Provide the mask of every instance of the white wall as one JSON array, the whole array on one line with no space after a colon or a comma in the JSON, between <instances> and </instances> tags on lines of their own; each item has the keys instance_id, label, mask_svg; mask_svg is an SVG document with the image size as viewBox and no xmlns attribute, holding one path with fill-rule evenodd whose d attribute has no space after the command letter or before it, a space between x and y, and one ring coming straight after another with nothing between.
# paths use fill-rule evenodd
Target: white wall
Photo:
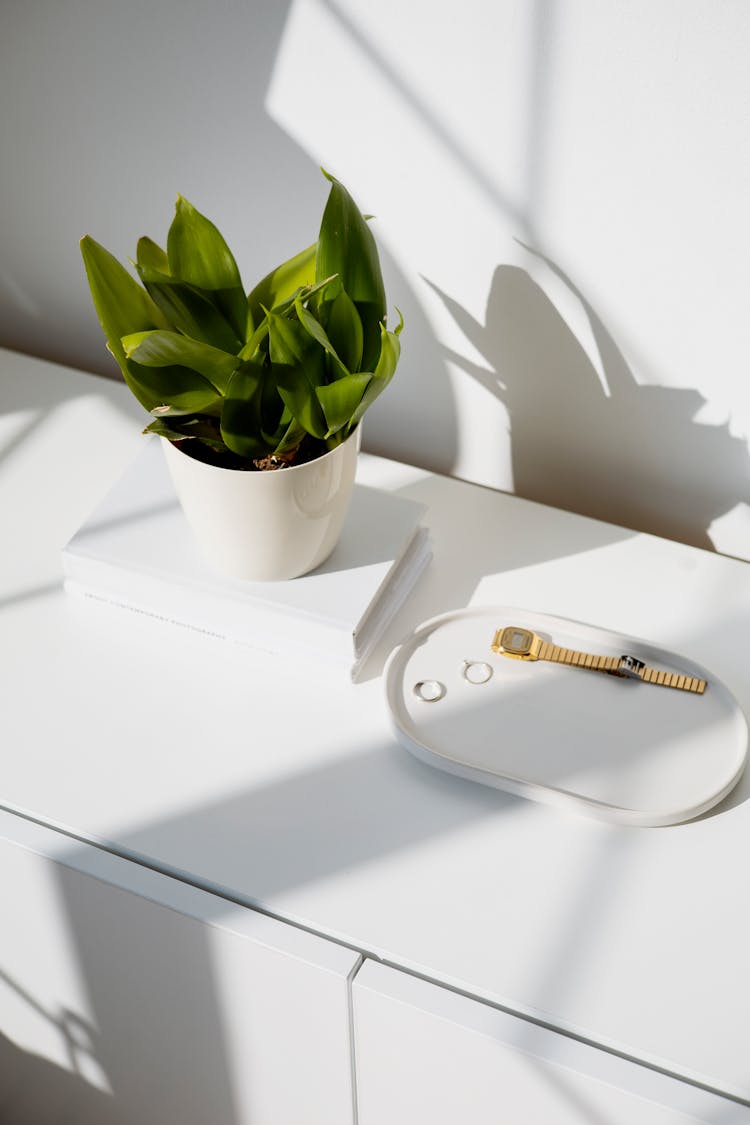
<instances>
[{"instance_id":1,"label":"white wall","mask_svg":"<svg viewBox=\"0 0 750 1125\"><path fill-rule=\"evenodd\" d=\"M467 0L299 0L201 3L196 0L5 0L0 19L0 343L95 370L111 370L90 305L76 243L86 231L125 258L141 233L163 237L179 190L215 220L235 249L248 287L270 266L314 238L326 193L317 165L329 167L349 186L363 209L375 213L389 296L407 317L402 366L391 389L367 418L368 448L575 510L750 557L750 276L750 6L740 0Z\"/></svg>"}]
</instances>

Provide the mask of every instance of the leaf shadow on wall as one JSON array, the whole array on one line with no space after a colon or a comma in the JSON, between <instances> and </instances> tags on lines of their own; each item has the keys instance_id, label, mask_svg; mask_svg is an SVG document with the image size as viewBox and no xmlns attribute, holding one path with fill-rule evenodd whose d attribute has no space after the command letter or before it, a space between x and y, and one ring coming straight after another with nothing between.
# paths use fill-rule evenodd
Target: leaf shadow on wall
<instances>
[{"instance_id":1,"label":"leaf shadow on wall","mask_svg":"<svg viewBox=\"0 0 750 1125\"><path fill-rule=\"evenodd\" d=\"M405 326L401 339L401 354L396 374L384 393L368 411L363 421L363 447L367 452L406 461L437 473L450 474L455 464L458 453L457 413L454 393L450 383L446 357L425 314L418 295L383 243L378 246L389 303L389 328L398 322L394 312L397 305L404 316Z\"/></svg>"},{"instance_id":2,"label":"leaf shadow on wall","mask_svg":"<svg viewBox=\"0 0 750 1125\"><path fill-rule=\"evenodd\" d=\"M707 425L694 420L706 400L697 390L639 384L604 323L567 275L546 258L536 255L566 286L585 311L600 358L609 393L583 346L540 285L521 267L501 263L495 270L482 325L459 303L428 281L465 335L486 361L486 367L452 351L447 356L502 401L509 414L514 491L517 495L602 520L714 550L708 531L713 521L750 497L750 460L745 442L731 434L728 425Z\"/></svg>"}]
</instances>

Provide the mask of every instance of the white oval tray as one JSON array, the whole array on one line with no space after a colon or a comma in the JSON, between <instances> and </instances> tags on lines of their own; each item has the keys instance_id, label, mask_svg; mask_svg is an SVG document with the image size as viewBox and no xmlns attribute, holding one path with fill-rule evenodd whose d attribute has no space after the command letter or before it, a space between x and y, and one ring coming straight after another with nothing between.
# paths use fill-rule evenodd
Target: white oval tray
<instances>
[{"instance_id":1,"label":"white oval tray","mask_svg":"<svg viewBox=\"0 0 750 1125\"><path fill-rule=\"evenodd\" d=\"M540 801L567 806L599 818L644 826L668 825L691 819L717 804L734 787L744 768L749 733L743 712L725 685L703 667L678 655L633 638L569 620L508 607L482 607L448 613L424 623L391 654L385 673L386 697L398 741L425 763L469 779ZM700 695L562 665L515 660L492 653L490 645L497 628L512 624L529 628L564 647L611 655L631 654L651 665L708 680L706 691ZM465 661L487 662L493 674L485 684L469 683L463 674ZM414 694L415 684L436 680L445 694L430 703Z\"/></svg>"}]
</instances>

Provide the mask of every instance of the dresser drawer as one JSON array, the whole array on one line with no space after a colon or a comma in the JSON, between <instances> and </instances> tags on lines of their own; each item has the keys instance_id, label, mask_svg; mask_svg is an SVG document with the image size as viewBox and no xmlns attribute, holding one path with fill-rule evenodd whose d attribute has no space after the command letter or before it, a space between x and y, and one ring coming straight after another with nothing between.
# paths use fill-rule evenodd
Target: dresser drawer
<instances>
[{"instance_id":1,"label":"dresser drawer","mask_svg":"<svg viewBox=\"0 0 750 1125\"><path fill-rule=\"evenodd\" d=\"M21 1125L236 1125L353 1125L350 1018L350 979L361 959L358 953L28 821L0 811L0 879L5 903L0 930L0 1121Z\"/></svg>"},{"instance_id":2,"label":"dresser drawer","mask_svg":"<svg viewBox=\"0 0 750 1125\"><path fill-rule=\"evenodd\" d=\"M435 1125L501 1125L673 1125L750 1125L750 1108L603 1051L441 987L368 960L354 981L354 1016L359 1125L412 1125L423 1121Z\"/></svg>"}]
</instances>

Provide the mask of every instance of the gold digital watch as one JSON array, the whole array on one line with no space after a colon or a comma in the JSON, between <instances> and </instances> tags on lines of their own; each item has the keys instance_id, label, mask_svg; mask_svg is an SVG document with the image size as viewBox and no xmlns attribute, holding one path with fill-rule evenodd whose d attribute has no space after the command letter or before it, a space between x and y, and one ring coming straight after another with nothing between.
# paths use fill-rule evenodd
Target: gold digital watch
<instances>
[{"instance_id":1,"label":"gold digital watch","mask_svg":"<svg viewBox=\"0 0 750 1125\"><path fill-rule=\"evenodd\" d=\"M526 628L510 625L497 630L491 646L493 652L514 659L529 661L543 660L601 672L620 677L640 680L646 683L667 687L703 695L707 685L704 679L648 667L639 659L630 655L614 656L595 655L555 645Z\"/></svg>"}]
</instances>

